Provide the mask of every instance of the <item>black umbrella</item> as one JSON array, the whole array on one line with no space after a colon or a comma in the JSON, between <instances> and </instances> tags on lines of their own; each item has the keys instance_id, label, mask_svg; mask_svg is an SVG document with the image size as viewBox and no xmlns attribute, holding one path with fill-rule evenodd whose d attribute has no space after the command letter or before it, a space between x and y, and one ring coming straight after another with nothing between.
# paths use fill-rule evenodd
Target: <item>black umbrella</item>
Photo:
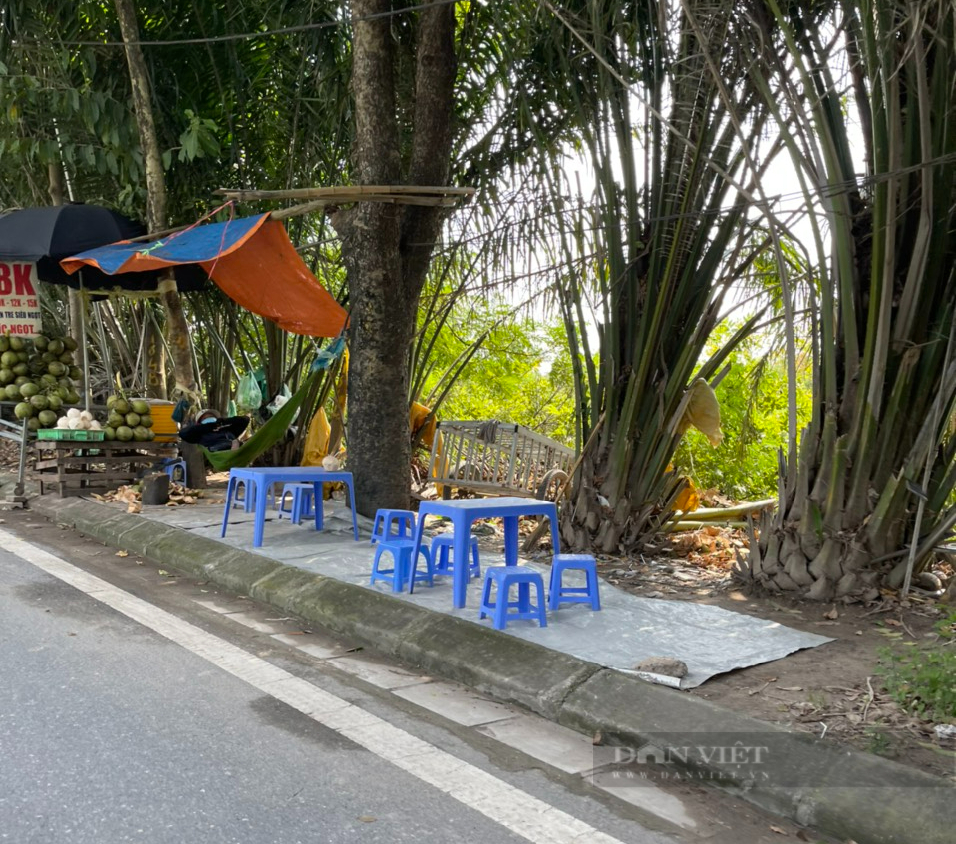
<instances>
[{"instance_id":1,"label":"black umbrella","mask_svg":"<svg viewBox=\"0 0 956 844\"><path fill-rule=\"evenodd\" d=\"M60 266L59 261L90 249L141 236L146 233L143 226L112 210L94 205L70 204L68 205L29 208L10 212L0 217L0 261L37 263L37 278L44 282L80 288L92 291L104 291L118 288L130 291L147 291L156 289L159 272L128 273L111 276L89 266L69 276ZM185 291L199 289L204 283L207 275L196 265L184 265L174 268L179 289Z\"/></svg>"}]
</instances>

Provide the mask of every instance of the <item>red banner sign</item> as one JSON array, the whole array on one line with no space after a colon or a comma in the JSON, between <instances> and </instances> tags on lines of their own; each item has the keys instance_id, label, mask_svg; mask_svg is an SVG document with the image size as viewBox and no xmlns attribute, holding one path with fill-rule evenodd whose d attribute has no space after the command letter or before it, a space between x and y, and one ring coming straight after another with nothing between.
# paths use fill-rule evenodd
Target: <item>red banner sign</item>
<instances>
[{"instance_id":1,"label":"red banner sign","mask_svg":"<svg viewBox=\"0 0 956 844\"><path fill-rule=\"evenodd\" d=\"M0 334L7 334L24 337L31 337L41 333L41 312L37 291L37 278L36 265L32 263L18 263L0 262Z\"/></svg>"}]
</instances>

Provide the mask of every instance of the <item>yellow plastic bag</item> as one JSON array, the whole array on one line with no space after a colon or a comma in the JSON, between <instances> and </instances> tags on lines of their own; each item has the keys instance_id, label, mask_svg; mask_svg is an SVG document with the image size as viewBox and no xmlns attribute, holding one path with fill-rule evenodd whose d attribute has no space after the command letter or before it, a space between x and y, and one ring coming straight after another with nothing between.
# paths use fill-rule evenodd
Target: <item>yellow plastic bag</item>
<instances>
[{"instance_id":1,"label":"yellow plastic bag","mask_svg":"<svg viewBox=\"0 0 956 844\"><path fill-rule=\"evenodd\" d=\"M413 402L411 407L409 416L410 432L413 439L422 431L420 445L430 449L433 445L435 432L437 427L437 417L433 416L429 417L432 412L431 409L417 402Z\"/></svg>"},{"instance_id":2,"label":"yellow plastic bag","mask_svg":"<svg viewBox=\"0 0 956 844\"><path fill-rule=\"evenodd\" d=\"M327 455L331 431L331 427L328 421L324 408L320 407L313 416L308 429L304 445L304 454L301 462L301 466L321 466L323 458Z\"/></svg>"}]
</instances>

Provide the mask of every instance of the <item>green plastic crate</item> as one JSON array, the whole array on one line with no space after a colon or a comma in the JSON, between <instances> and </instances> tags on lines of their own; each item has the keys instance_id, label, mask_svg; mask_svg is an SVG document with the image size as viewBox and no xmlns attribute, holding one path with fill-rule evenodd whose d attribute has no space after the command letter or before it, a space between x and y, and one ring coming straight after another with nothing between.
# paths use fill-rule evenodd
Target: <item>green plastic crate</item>
<instances>
[{"instance_id":1,"label":"green plastic crate","mask_svg":"<svg viewBox=\"0 0 956 844\"><path fill-rule=\"evenodd\" d=\"M38 439L45 440L97 441L103 441L105 438L105 432L101 430L67 429L49 428L47 429L40 429L36 432Z\"/></svg>"}]
</instances>

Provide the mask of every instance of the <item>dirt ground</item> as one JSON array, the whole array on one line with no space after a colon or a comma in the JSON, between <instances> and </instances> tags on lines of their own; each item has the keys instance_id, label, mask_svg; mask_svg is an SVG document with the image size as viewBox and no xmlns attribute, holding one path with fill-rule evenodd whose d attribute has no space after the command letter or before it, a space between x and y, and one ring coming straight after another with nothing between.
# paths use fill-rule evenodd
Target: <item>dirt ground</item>
<instances>
[{"instance_id":1,"label":"dirt ground","mask_svg":"<svg viewBox=\"0 0 956 844\"><path fill-rule=\"evenodd\" d=\"M608 581L635 594L664 599L709 604L833 638L833 642L776 661L719 675L689 692L736 711L886 757L956 781L956 740L939 738L934 729L937 722L912 717L885 693L879 667L884 649L899 650L906 641L924 643L935 637L934 624L956 608L917 594L902 603L889 591L870 604L825 604L766 594L750 594L733 580L734 547L746 550L746 535L739 531L723 529L674 534L653 554L646 553L635 558L599 558L599 570Z\"/></svg>"},{"instance_id":2,"label":"dirt ground","mask_svg":"<svg viewBox=\"0 0 956 844\"><path fill-rule=\"evenodd\" d=\"M885 693L879 669L881 654L887 648L899 650L904 642L926 643L934 634L933 625L956 608L917 593L901 604L894 594L887 592L870 604L820 604L777 595L750 594L733 580L733 567L737 552L746 553L746 534L725 528L709 528L671 535L657 547L631 557L599 556L599 573L612 584L635 594L661 599L710 604L834 638L832 643L792 654L784 659L719 675L689 693L761 719L884 756L956 782L956 740L937 736L935 723L909 715ZM16 470L16 447L0 440L0 468ZM485 524L479 541L493 547L500 541L500 528ZM535 521L522 522L521 533L526 536L536 528ZM213 487L225 484L225 475L210 477ZM537 552L550 551L546 537Z\"/></svg>"}]
</instances>

